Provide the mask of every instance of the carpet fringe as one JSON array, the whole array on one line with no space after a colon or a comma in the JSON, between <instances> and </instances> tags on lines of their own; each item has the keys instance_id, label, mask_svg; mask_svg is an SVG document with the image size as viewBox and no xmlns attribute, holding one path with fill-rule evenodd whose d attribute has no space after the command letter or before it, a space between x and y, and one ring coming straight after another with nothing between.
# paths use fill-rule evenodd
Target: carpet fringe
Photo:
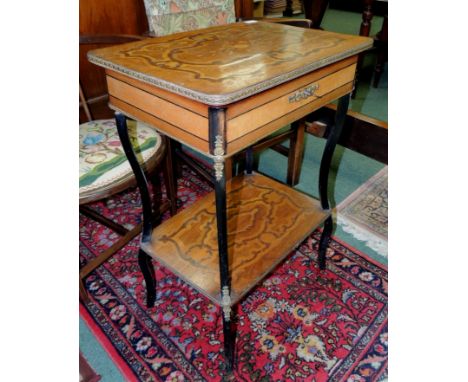
<instances>
[{"instance_id":1,"label":"carpet fringe","mask_svg":"<svg viewBox=\"0 0 468 382\"><path fill-rule=\"evenodd\" d=\"M358 240L363 241L365 245L373 250L383 257L388 258L388 241L381 238L370 231L359 226L349 221L344 217L337 213L337 223L343 230L345 232L351 235Z\"/></svg>"}]
</instances>

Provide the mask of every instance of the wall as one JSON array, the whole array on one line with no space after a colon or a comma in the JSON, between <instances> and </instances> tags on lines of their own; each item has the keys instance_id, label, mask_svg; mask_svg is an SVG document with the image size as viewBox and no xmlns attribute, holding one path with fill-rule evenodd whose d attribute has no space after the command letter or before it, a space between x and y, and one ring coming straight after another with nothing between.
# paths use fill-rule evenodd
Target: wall
<instances>
[{"instance_id":1,"label":"wall","mask_svg":"<svg viewBox=\"0 0 468 382\"><path fill-rule=\"evenodd\" d=\"M148 29L148 25L145 12L143 0L80 0L79 5L79 35L111 34L132 34L143 35ZM97 48L99 46L85 45L80 46L79 60L80 82L87 99L101 96L107 92L104 74L103 70L95 65L89 63L86 56L88 50ZM104 118L112 116L112 112L106 107L107 101L104 100L90 106L94 118ZM82 121L82 114L80 114L80 120Z\"/></svg>"}]
</instances>

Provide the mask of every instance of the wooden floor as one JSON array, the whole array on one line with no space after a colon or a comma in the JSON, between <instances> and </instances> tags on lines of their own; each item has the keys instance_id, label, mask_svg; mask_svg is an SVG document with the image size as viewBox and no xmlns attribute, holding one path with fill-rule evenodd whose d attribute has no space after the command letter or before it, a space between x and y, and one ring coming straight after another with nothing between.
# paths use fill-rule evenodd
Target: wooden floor
<instances>
[{"instance_id":1,"label":"wooden floor","mask_svg":"<svg viewBox=\"0 0 468 382\"><path fill-rule=\"evenodd\" d=\"M228 229L228 247L231 282L231 297L233 305L260 281L319 225L329 216L329 211L323 211L318 201L306 195L262 175L253 174L235 177L227 183ZM144 250L214 302L221 305L216 221L214 191L196 203L160 225L153 231L152 244L143 246Z\"/></svg>"}]
</instances>

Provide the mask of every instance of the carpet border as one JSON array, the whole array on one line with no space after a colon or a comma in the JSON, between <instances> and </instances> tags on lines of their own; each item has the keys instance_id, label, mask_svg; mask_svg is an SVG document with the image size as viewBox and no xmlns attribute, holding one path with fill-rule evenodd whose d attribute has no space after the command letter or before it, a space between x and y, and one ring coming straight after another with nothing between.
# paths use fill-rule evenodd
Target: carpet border
<instances>
[{"instance_id":1,"label":"carpet border","mask_svg":"<svg viewBox=\"0 0 468 382\"><path fill-rule=\"evenodd\" d=\"M331 235L332 239L337 242L341 245L350 249L360 256L374 265L381 268L387 272L388 274L388 265L382 263L366 254L349 243L340 238L339 238L335 235ZM323 227L318 227L317 230L321 232L323 231ZM300 246L300 245L294 249L297 250Z\"/></svg>"},{"instance_id":2,"label":"carpet border","mask_svg":"<svg viewBox=\"0 0 468 382\"><path fill-rule=\"evenodd\" d=\"M369 340L368 344L362 349L359 359L361 362L366 353L373 344L373 342L377 337L381 335L383 327L388 326L388 311L387 312L387 316L378 326L378 328ZM380 370L376 374L374 381L378 381L379 377L384 373L387 367L388 361L388 355L387 360L383 363ZM341 381L348 381L350 375L354 372L354 368L349 368L346 372L341 378ZM356 367L361 363L356 360L355 365ZM386 308L388 309L388 303Z\"/></svg>"},{"instance_id":3,"label":"carpet border","mask_svg":"<svg viewBox=\"0 0 468 382\"><path fill-rule=\"evenodd\" d=\"M81 301L79 304L80 317L81 316L91 332L106 352L113 362L117 367L126 380L130 382L139 382L138 378L112 345L110 341L102 330L95 322L93 318Z\"/></svg>"},{"instance_id":4,"label":"carpet border","mask_svg":"<svg viewBox=\"0 0 468 382\"><path fill-rule=\"evenodd\" d=\"M366 260L370 262L374 265L379 267L388 272L388 265L382 263L366 254L349 243L333 235L332 234L333 239L341 245L347 247Z\"/></svg>"},{"instance_id":5,"label":"carpet border","mask_svg":"<svg viewBox=\"0 0 468 382\"><path fill-rule=\"evenodd\" d=\"M351 215L344 213L345 209L359 199L361 194L371 188L375 182L385 176L387 177L387 183L388 181L388 165L385 166L368 179L355 190L333 208L334 217L336 224L340 226L344 232L346 232L357 240L362 242L368 247L379 254L379 255L388 259L388 227L386 236L372 229L372 227Z\"/></svg>"},{"instance_id":6,"label":"carpet border","mask_svg":"<svg viewBox=\"0 0 468 382\"><path fill-rule=\"evenodd\" d=\"M359 187L346 197L346 198L336 205L336 210L345 208L346 207L355 199L354 194L359 193L360 193L367 188L378 179L382 176L384 172L387 172L387 178L388 176L388 165L385 165L385 166L359 186Z\"/></svg>"}]
</instances>

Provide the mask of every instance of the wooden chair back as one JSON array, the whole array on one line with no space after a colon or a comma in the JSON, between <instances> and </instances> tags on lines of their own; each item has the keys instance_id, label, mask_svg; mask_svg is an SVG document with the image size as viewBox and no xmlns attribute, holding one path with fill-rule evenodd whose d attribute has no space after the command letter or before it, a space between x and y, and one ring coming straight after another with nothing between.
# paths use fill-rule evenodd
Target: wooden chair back
<instances>
[{"instance_id":1,"label":"wooden chair back","mask_svg":"<svg viewBox=\"0 0 468 382\"><path fill-rule=\"evenodd\" d=\"M236 22L234 0L207 0L203 1L195 0L169 0L165 1L155 0L144 0L145 8L148 21L150 35L155 36L161 36L186 31L194 30L212 26L221 25Z\"/></svg>"}]
</instances>

